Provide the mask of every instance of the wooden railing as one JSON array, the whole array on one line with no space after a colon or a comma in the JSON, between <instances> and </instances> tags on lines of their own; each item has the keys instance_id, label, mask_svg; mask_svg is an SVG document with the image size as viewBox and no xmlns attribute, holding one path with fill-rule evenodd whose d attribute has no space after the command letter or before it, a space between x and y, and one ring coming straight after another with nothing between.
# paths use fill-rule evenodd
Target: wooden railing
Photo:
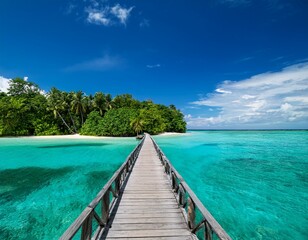
<instances>
[{"instance_id":1,"label":"wooden railing","mask_svg":"<svg viewBox=\"0 0 308 240\"><path fill-rule=\"evenodd\" d=\"M139 154L141 148L143 144L145 138L144 137L138 145L131 153L126 160L121 166L114 174L97 195L93 201L87 206L79 216L63 234L60 239L63 240L72 239L76 234L80 235L80 239L84 240L95 239L100 235L104 227L107 225L110 218L110 214L117 203L119 199L118 198L121 188L126 181L128 177ZM95 222L99 226L94 229L93 228Z\"/></svg>"},{"instance_id":2,"label":"wooden railing","mask_svg":"<svg viewBox=\"0 0 308 240\"><path fill-rule=\"evenodd\" d=\"M173 166L159 147L156 143L154 139L151 137L158 155L164 167L165 172L168 176L171 182L172 188L176 195L178 203L182 208L188 226L192 233L197 235L200 239L211 240L217 238L223 240L231 240L231 238L209 212L181 176ZM196 215L198 210L199 216Z\"/></svg>"}]
</instances>

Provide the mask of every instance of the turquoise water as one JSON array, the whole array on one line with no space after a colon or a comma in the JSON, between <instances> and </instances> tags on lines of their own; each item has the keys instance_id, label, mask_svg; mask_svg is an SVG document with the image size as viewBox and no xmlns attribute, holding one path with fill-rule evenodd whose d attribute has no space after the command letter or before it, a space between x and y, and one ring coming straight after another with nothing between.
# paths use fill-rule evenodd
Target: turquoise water
<instances>
[{"instance_id":1,"label":"turquoise water","mask_svg":"<svg viewBox=\"0 0 308 240\"><path fill-rule=\"evenodd\" d=\"M209 210L230 235L234 239L308 239L308 131L193 131L185 136L164 137L160 136L154 138L170 160Z\"/></svg>"},{"instance_id":2,"label":"turquoise water","mask_svg":"<svg viewBox=\"0 0 308 240\"><path fill-rule=\"evenodd\" d=\"M1 138L0 143L0 239L58 239L66 229L96 195L117 168L121 165L137 143L135 139L131 138L101 140L101 139L86 140L42 139L13 138L9 139Z\"/></svg>"},{"instance_id":3,"label":"turquoise water","mask_svg":"<svg viewBox=\"0 0 308 240\"><path fill-rule=\"evenodd\" d=\"M308 233L308 174L308 131L192 131L185 135L177 136L159 136L155 138L168 157L212 214L234 239L307 239ZM134 138L77 140L20 138L0 139L0 239L57 239L95 196L99 190L121 164L137 143Z\"/></svg>"}]
</instances>

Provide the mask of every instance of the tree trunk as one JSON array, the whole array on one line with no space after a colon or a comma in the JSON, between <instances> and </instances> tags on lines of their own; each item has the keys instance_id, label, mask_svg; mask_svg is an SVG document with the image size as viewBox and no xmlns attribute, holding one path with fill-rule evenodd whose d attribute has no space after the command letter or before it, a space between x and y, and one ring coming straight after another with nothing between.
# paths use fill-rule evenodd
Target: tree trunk
<instances>
[{"instance_id":1,"label":"tree trunk","mask_svg":"<svg viewBox=\"0 0 308 240\"><path fill-rule=\"evenodd\" d=\"M57 111L58 114L65 125L70 131L72 133L74 133L65 121L59 112Z\"/></svg>"},{"instance_id":2,"label":"tree trunk","mask_svg":"<svg viewBox=\"0 0 308 240\"><path fill-rule=\"evenodd\" d=\"M73 125L75 132L76 134L77 132L77 131L74 120L73 119L69 109L68 108L68 112L70 117L73 124Z\"/></svg>"},{"instance_id":3,"label":"tree trunk","mask_svg":"<svg viewBox=\"0 0 308 240\"><path fill-rule=\"evenodd\" d=\"M81 109L81 114L82 126L84 122L83 119L83 114Z\"/></svg>"}]
</instances>

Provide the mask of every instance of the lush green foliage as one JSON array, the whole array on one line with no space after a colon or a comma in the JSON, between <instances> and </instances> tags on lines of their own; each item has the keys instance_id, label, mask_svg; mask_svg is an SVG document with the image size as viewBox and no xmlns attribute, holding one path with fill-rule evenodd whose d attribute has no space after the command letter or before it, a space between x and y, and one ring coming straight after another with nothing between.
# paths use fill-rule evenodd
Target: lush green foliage
<instances>
[{"instance_id":1,"label":"lush green foliage","mask_svg":"<svg viewBox=\"0 0 308 240\"><path fill-rule=\"evenodd\" d=\"M10 81L10 86L7 93L0 92L0 136L39 135L51 135L75 133L79 132L79 134L101 136L131 136L143 132L147 132L151 134L158 134L166 131L175 132L186 132L186 124L183 118L183 114L172 105L168 107L163 105L155 104L151 101L146 101L140 102L128 94L119 95L113 98L110 94L105 94L100 92L87 96L81 91L75 92L66 92L53 88L46 94L43 94L35 83L30 82L17 78Z\"/></svg>"},{"instance_id":2,"label":"lush green foliage","mask_svg":"<svg viewBox=\"0 0 308 240\"><path fill-rule=\"evenodd\" d=\"M103 131L102 134L106 136L131 136L135 134L134 130L133 129L130 124L132 119L136 118L138 114L138 110L129 108L119 108L117 109L112 109L107 112L103 118L102 123L102 127Z\"/></svg>"},{"instance_id":3,"label":"lush green foliage","mask_svg":"<svg viewBox=\"0 0 308 240\"><path fill-rule=\"evenodd\" d=\"M102 122L103 118L100 115L100 113L94 110L88 115L87 119L82 127L80 131L80 134L84 135L101 136L102 136L103 132L102 126Z\"/></svg>"}]
</instances>

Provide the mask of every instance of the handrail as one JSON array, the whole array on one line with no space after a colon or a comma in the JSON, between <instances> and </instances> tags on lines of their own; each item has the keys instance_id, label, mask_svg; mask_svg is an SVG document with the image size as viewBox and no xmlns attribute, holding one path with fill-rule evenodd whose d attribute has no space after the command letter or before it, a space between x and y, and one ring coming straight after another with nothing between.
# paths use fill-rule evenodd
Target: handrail
<instances>
[{"instance_id":1,"label":"handrail","mask_svg":"<svg viewBox=\"0 0 308 240\"><path fill-rule=\"evenodd\" d=\"M113 208L116 204L118 200L118 196L120 191L123 184L127 179L138 156L141 148L144 142L145 136L141 141L130 154L125 161L121 166L113 175L110 179L100 191L94 199L83 211L77 218L63 234L59 239L64 240L72 239L82 227L81 238L83 240L87 240L92 238L96 239L96 237L100 234L100 230L106 226ZM99 227L92 234L92 223L93 219L97 221ZM100 207L101 218L95 208L99 205L101 201L101 209ZM111 194L112 199L110 199L110 192Z\"/></svg>"},{"instance_id":2,"label":"handrail","mask_svg":"<svg viewBox=\"0 0 308 240\"><path fill-rule=\"evenodd\" d=\"M172 188L177 195L177 200L180 206L182 206L183 210L188 226L192 233L196 233L204 227L204 239L209 240L213 239L213 234L215 234L219 239L224 240L231 240L231 238L220 225L202 203L174 167L159 147L153 138L151 137L152 140L157 153L164 167L166 173L169 177L171 184ZM202 220L196 223L196 207L202 215Z\"/></svg>"}]
</instances>

